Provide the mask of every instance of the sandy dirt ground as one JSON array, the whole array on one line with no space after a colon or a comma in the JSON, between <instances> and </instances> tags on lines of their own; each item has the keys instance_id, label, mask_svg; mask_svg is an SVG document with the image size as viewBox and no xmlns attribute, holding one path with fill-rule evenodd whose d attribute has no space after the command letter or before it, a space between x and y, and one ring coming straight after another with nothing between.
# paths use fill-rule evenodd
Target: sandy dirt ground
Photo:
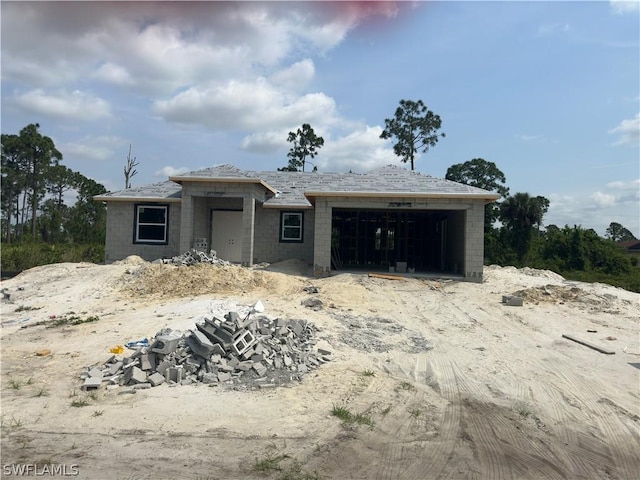
<instances>
[{"instance_id":1,"label":"sandy dirt ground","mask_svg":"<svg viewBox=\"0 0 640 480\"><path fill-rule=\"evenodd\" d=\"M2 300L1 360L2 476L11 479L13 465L62 465L82 479L427 479L638 479L640 468L640 295L606 285L572 282L548 271L487 266L483 284L416 278L389 280L350 272L315 280L302 262L290 261L261 268L203 265L184 267L146 263L134 257L114 265L60 264L34 268L0 284L9 297ZM84 393L79 375L86 367L103 363L114 345L154 335L162 328L189 329L205 316L246 311L259 299L271 318L306 319L318 327L319 346L332 351L333 360L285 387L251 390L222 385L161 386L133 393L128 387ZM97 322L48 328L51 316L69 314L99 317ZM373 425L345 423L331 413L337 405L371 420ZM616 352L608 355L562 337L568 333ZM521 294L525 306L505 306L502 295ZM323 307L315 312L300 303L311 297L322 299ZM316 286L320 292L310 295L303 288ZM35 355L41 349L51 350L50 355Z\"/></svg>"}]
</instances>

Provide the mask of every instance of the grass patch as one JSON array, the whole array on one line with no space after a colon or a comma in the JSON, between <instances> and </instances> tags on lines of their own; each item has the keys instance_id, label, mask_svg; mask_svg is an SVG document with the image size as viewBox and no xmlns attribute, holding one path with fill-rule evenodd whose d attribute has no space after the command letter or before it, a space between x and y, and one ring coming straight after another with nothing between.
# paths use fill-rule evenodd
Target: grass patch
<instances>
[{"instance_id":1,"label":"grass patch","mask_svg":"<svg viewBox=\"0 0 640 480\"><path fill-rule=\"evenodd\" d=\"M73 312L68 312L57 317L51 321L47 323L47 328L52 328L67 325L78 325L87 323L91 323L99 321L99 317L94 315L95 316L89 316L84 318L78 315Z\"/></svg>"},{"instance_id":2,"label":"grass patch","mask_svg":"<svg viewBox=\"0 0 640 480\"><path fill-rule=\"evenodd\" d=\"M362 372L362 376L367 377L371 377L375 376L375 372L372 370L368 369Z\"/></svg>"},{"instance_id":3,"label":"grass patch","mask_svg":"<svg viewBox=\"0 0 640 480\"><path fill-rule=\"evenodd\" d=\"M387 406L386 408L381 411L381 413L384 417L385 416L391 411L391 406Z\"/></svg>"},{"instance_id":4,"label":"grass patch","mask_svg":"<svg viewBox=\"0 0 640 480\"><path fill-rule=\"evenodd\" d=\"M421 415L421 411L418 409L413 409L415 410L410 410L409 412L412 417L417 418Z\"/></svg>"},{"instance_id":5,"label":"grass patch","mask_svg":"<svg viewBox=\"0 0 640 480\"><path fill-rule=\"evenodd\" d=\"M254 466L254 470L262 472L281 471L283 467L279 464L285 459L289 457L285 454L273 456L271 454L267 454L267 456L260 460L256 459Z\"/></svg>"},{"instance_id":6,"label":"grass patch","mask_svg":"<svg viewBox=\"0 0 640 480\"><path fill-rule=\"evenodd\" d=\"M412 391L416 390L415 386L411 383L406 381L403 381L397 386L395 390L398 391L402 390L403 391Z\"/></svg>"},{"instance_id":7,"label":"grass patch","mask_svg":"<svg viewBox=\"0 0 640 480\"><path fill-rule=\"evenodd\" d=\"M22 420L19 418L14 417L16 416L12 416L11 421L10 419L9 426L12 428L18 428L22 426Z\"/></svg>"},{"instance_id":8,"label":"grass patch","mask_svg":"<svg viewBox=\"0 0 640 480\"><path fill-rule=\"evenodd\" d=\"M38 397L49 396L49 392L47 388L45 387L41 387L35 392L34 397Z\"/></svg>"},{"instance_id":9,"label":"grass patch","mask_svg":"<svg viewBox=\"0 0 640 480\"><path fill-rule=\"evenodd\" d=\"M338 405L334 404L331 411L332 415L342 420L345 425L357 424L360 425L367 425L373 428L374 424L373 419L367 414L363 413L353 414L349 409L342 405Z\"/></svg>"},{"instance_id":10,"label":"grass patch","mask_svg":"<svg viewBox=\"0 0 640 480\"><path fill-rule=\"evenodd\" d=\"M22 386L22 382L19 379L11 378L8 383L9 383L9 386L15 390L19 390Z\"/></svg>"},{"instance_id":11,"label":"grass patch","mask_svg":"<svg viewBox=\"0 0 640 480\"><path fill-rule=\"evenodd\" d=\"M89 401L85 399L76 399L71 402L71 406L74 407L84 407L89 405Z\"/></svg>"},{"instance_id":12,"label":"grass patch","mask_svg":"<svg viewBox=\"0 0 640 480\"><path fill-rule=\"evenodd\" d=\"M525 403L520 403L516 406L515 410L521 417L525 418L529 418L533 413L530 407Z\"/></svg>"},{"instance_id":13,"label":"grass patch","mask_svg":"<svg viewBox=\"0 0 640 480\"><path fill-rule=\"evenodd\" d=\"M277 480L321 480L317 472L310 473L304 470L302 463L295 459L292 460L290 464L285 464L290 457L285 454L276 455L268 454L263 458L255 461L253 468L256 471L265 473L278 472Z\"/></svg>"},{"instance_id":14,"label":"grass patch","mask_svg":"<svg viewBox=\"0 0 640 480\"><path fill-rule=\"evenodd\" d=\"M99 417L103 415L104 414L104 410L96 410L92 413L92 417Z\"/></svg>"},{"instance_id":15,"label":"grass patch","mask_svg":"<svg viewBox=\"0 0 640 480\"><path fill-rule=\"evenodd\" d=\"M43 307L38 307L26 306L22 305L18 307L14 312L18 312L29 311L38 310L42 308Z\"/></svg>"}]
</instances>

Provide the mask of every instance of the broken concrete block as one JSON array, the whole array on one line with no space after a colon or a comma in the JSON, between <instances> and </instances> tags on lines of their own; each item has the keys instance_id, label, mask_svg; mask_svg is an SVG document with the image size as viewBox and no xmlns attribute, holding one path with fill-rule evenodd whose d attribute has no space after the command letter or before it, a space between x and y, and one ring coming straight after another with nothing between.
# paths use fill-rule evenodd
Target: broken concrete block
<instances>
[{"instance_id":1,"label":"broken concrete block","mask_svg":"<svg viewBox=\"0 0 640 480\"><path fill-rule=\"evenodd\" d=\"M255 363L252 367L253 369L259 377L261 377L265 375L267 371L267 367L261 363Z\"/></svg>"},{"instance_id":2,"label":"broken concrete block","mask_svg":"<svg viewBox=\"0 0 640 480\"><path fill-rule=\"evenodd\" d=\"M109 367L109 373L110 375L114 375L119 372L122 368L123 366L123 362L120 362L122 361L111 364Z\"/></svg>"},{"instance_id":3,"label":"broken concrete block","mask_svg":"<svg viewBox=\"0 0 640 480\"><path fill-rule=\"evenodd\" d=\"M161 335L156 337L151 349L152 352L160 353L165 355L173 352L177 349L179 341L181 337L173 334L167 335Z\"/></svg>"},{"instance_id":4,"label":"broken concrete block","mask_svg":"<svg viewBox=\"0 0 640 480\"><path fill-rule=\"evenodd\" d=\"M135 383L145 383L147 380L147 376L146 372L135 366L130 369L131 374L130 375L130 381L134 382Z\"/></svg>"},{"instance_id":5,"label":"broken concrete block","mask_svg":"<svg viewBox=\"0 0 640 480\"><path fill-rule=\"evenodd\" d=\"M231 374L226 372L218 372L217 377L219 382L222 382L227 381L231 379Z\"/></svg>"},{"instance_id":6,"label":"broken concrete block","mask_svg":"<svg viewBox=\"0 0 640 480\"><path fill-rule=\"evenodd\" d=\"M218 375L214 373L205 373L202 377L201 381L206 384L210 384L217 383L218 381Z\"/></svg>"},{"instance_id":7,"label":"broken concrete block","mask_svg":"<svg viewBox=\"0 0 640 480\"><path fill-rule=\"evenodd\" d=\"M510 306L523 306L523 299L522 297L514 296L508 296L506 300L505 305Z\"/></svg>"},{"instance_id":8,"label":"broken concrete block","mask_svg":"<svg viewBox=\"0 0 640 480\"><path fill-rule=\"evenodd\" d=\"M311 308L315 310L318 310L322 308L323 304L322 300L318 298L313 297L305 300L301 302L302 305L306 307Z\"/></svg>"},{"instance_id":9,"label":"broken concrete block","mask_svg":"<svg viewBox=\"0 0 640 480\"><path fill-rule=\"evenodd\" d=\"M193 352L200 356L204 358L209 358L214 350L214 344L209 340L208 336L200 331L195 331L186 339L187 343Z\"/></svg>"},{"instance_id":10,"label":"broken concrete block","mask_svg":"<svg viewBox=\"0 0 640 480\"><path fill-rule=\"evenodd\" d=\"M150 375L149 374L148 380L151 385L151 386L155 387L165 382L165 376L160 373L156 372Z\"/></svg>"},{"instance_id":11,"label":"broken concrete block","mask_svg":"<svg viewBox=\"0 0 640 480\"><path fill-rule=\"evenodd\" d=\"M308 372L308 368L306 364L299 364L297 368L298 372L302 373L306 373Z\"/></svg>"},{"instance_id":12,"label":"broken concrete block","mask_svg":"<svg viewBox=\"0 0 640 480\"><path fill-rule=\"evenodd\" d=\"M241 355L255 344L256 340L253 334L249 331L245 331L238 339L234 341L231 347L234 352L238 355Z\"/></svg>"},{"instance_id":13,"label":"broken concrete block","mask_svg":"<svg viewBox=\"0 0 640 480\"><path fill-rule=\"evenodd\" d=\"M91 377L95 377L102 378L103 376L103 371L100 369L96 368L92 368L87 372L90 378Z\"/></svg>"},{"instance_id":14,"label":"broken concrete block","mask_svg":"<svg viewBox=\"0 0 640 480\"><path fill-rule=\"evenodd\" d=\"M82 386L83 390L99 389L102 383L102 377L91 376L86 378Z\"/></svg>"},{"instance_id":15,"label":"broken concrete block","mask_svg":"<svg viewBox=\"0 0 640 480\"><path fill-rule=\"evenodd\" d=\"M151 383L145 382L144 383L140 383L132 386L132 388L136 390L139 389L148 389L152 387Z\"/></svg>"},{"instance_id":16,"label":"broken concrete block","mask_svg":"<svg viewBox=\"0 0 640 480\"><path fill-rule=\"evenodd\" d=\"M289 325L290 329L297 335L295 336L299 336L302 334L303 330L303 326L300 322L296 320L292 320Z\"/></svg>"},{"instance_id":17,"label":"broken concrete block","mask_svg":"<svg viewBox=\"0 0 640 480\"><path fill-rule=\"evenodd\" d=\"M171 366L166 371L166 380L169 382L180 383L183 378L183 366Z\"/></svg>"},{"instance_id":18,"label":"broken concrete block","mask_svg":"<svg viewBox=\"0 0 640 480\"><path fill-rule=\"evenodd\" d=\"M170 367L175 365L175 363L167 360L163 360L156 368L156 372L162 374L160 375L165 375L167 369Z\"/></svg>"},{"instance_id":19,"label":"broken concrete block","mask_svg":"<svg viewBox=\"0 0 640 480\"><path fill-rule=\"evenodd\" d=\"M244 361L240 362L237 366L237 369L242 371L246 371L250 370L254 363L255 362L248 360L250 361Z\"/></svg>"},{"instance_id":20,"label":"broken concrete block","mask_svg":"<svg viewBox=\"0 0 640 480\"><path fill-rule=\"evenodd\" d=\"M145 370L143 371L155 370L156 366L156 359L155 355L151 354L143 354L139 357L140 359L140 369Z\"/></svg>"}]
</instances>

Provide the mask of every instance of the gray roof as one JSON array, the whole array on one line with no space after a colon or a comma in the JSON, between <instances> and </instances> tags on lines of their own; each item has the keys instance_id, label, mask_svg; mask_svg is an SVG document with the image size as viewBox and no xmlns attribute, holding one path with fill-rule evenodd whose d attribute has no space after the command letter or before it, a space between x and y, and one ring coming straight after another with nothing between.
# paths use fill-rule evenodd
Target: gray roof
<instances>
[{"instance_id":1,"label":"gray roof","mask_svg":"<svg viewBox=\"0 0 640 480\"><path fill-rule=\"evenodd\" d=\"M496 194L488 191L413 171L397 166L390 165L362 174L346 173L293 172L271 171L255 171L241 170L231 165L226 164L182 174L171 176L169 182L102 195L103 200L138 197L151 198L152 194L157 194L159 199L180 198L180 183L187 181L228 182L248 182L261 184L273 194L263 205L272 207L285 206L311 207L310 197L337 195L342 196L461 198L475 198L490 201L500 197Z\"/></svg>"},{"instance_id":2,"label":"gray roof","mask_svg":"<svg viewBox=\"0 0 640 480\"><path fill-rule=\"evenodd\" d=\"M100 195L94 197L94 200L103 201L129 201L133 200L146 201L150 200L157 201L179 202L181 199L182 189L182 185L169 180L163 182L107 193Z\"/></svg>"}]
</instances>

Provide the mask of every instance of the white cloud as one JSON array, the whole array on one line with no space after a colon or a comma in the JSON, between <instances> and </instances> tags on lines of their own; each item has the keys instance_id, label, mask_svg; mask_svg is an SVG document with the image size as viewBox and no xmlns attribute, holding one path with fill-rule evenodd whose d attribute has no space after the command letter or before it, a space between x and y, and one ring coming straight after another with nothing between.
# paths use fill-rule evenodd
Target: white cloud
<instances>
[{"instance_id":1,"label":"white cloud","mask_svg":"<svg viewBox=\"0 0 640 480\"><path fill-rule=\"evenodd\" d=\"M546 225L554 224L560 227L577 225L581 225L585 228L593 228L602 236L611 222L618 222L636 234L640 234L640 178L632 181L621 181L609 182L596 192L590 193L561 194L553 193L549 195L550 207L544 221Z\"/></svg>"},{"instance_id":2,"label":"white cloud","mask_svg":"<svg viewBox=\"0 0 640 480\"><path fill-rule=\"evenodd\" d=\"M23 108L34 113L53 117L91 121L110 117L110 105L103 99L78 90L71 92L62 91L52 94L45 93L43 89L37 89L17 96L16 103Z\"/></svg>"},{"instance_id":3,"label":"white cloud","mask_svg":"<svg viewBox=\"0 0 640 480\"><path fill-rule=\"evenodd\" d=\"M616 202L616 198L614 195L600 192L601 191L595 191L590 197L594 202L597 207L609 207L614 206Z\"/></svg>"},{"instance_id":4,"label":"white cloud","mask_svg":"<svg viewBox=\"0 0 640 480\"><path fill-rule=\"evenodd\" d=\"M307 86L307 85L313 78L315 73L315 69L313 61L309 59L305 59L292 65L271 75L270 80L275 86L292 91L298 91Z\"/></svg>"},{"instance_id":5,"label":"white cloud","mask_svg":"<svg viewBox=\"0 0 640 480\"><path fill-rule=\"evenodd\" d=\"M186 124L203 124L214 130L257 130L259 134L267 125L271 131L286 128L293 128L303 123L310 123L315 129L317 125L335 122L337 109L334 100L322 93L311 93L296 97L271 85L264 77L254 82L231 81L226 84L207 88L195 87L180 93L171 99L155 102L153 111L168 121Z\"/></svg>"},{"instance_id":6,"label":"white cloud","mask_svg":"<svg viewBox=\"0 0 640 480\"><path fill-rule=\"evenodd\" d=\"M242 140L241 149L256 153L274 153L288 145L287 140L289 130L285 129L278 131L273 131L254 133L247 136Z\"/></svg>"},{"instance_id":7,"label":"white cloud","mask_svg":"<svg viewBox=\"0 0 640 480\"><path fill-rule=\"evenodd\" d=\"M186 173L190 171L190 169L185 167L178 167L178 168L171 166L166 166L154 172L154 176L159 177L168 177L181 174Z\"/></svg>"},{"instance_id":8,"label":"white cloud","mask_svg":"<svg viewBox=\"0 0 640 480\"><path fill-rule=\"evenodd\" d=\"M87 136L79 140L72 142L65 143L60 145L59 150L67 157L75 158L81 160L107 161L113 158L117 150L121 150L127 143L124 139L112 136ZM126 156L126 152L122 150L123 166Z\"/></svg>"},{"instance_id":9,"label":"white cloud","mask_svg":"<svg viewBox=\"0 0 640 480\"><path fill-rule=\"evenodd\" d=\"M3 49L3 80L27 82L37 88L71 83L91 77L148 94L172 92L211 81L225 82L232 78L250 79L282 70L288 59L304 54L323 53L339 44L349 31L371 16L394 17L398 8L393 2L303 2L123 2L8 2L2 9ZM309 65L303 63L300 67L307 70Z\"/></svg>"},{"instance_id":10,"label":"white cloud","mask_svg":"<svg viewBox=\"0 0 640 480\"><path fill-rule=\"evenodd\" d=\"M637 13L640 9L640 0L610 0L610 4L613 12L617 14Z\"/></svg>"},{"instance_id":11,"label":"white cloud","mask_svg":"<svg viewBox=\"0 0 640 480\"><path fill-rule=\"evenodd\" d=\"M94 74L94 78L113 84L123 86L130 86L135 83L129 72L122 66L108 62L99 67L98 69Z\"/></svg>"},{"instance_id":12,"label":"white cloud","mask_svg":"<svg viewBox=\"0 0 640 480\"><path fill-rule=\"evenodd\" d=\"M388 142L379 138L383 129L379 126L366 126L343 137L334 139L329 142L325 141L325 145L315 160L320 171L346 172L350 170L358 173L368 171L389 164L398 164L399 160L391 148L387 147Z\"/></svg>"},{"instance_id":13,"label":"white cloud","mask_svg":"<svg viewBox=\"0 0 640 480\"><path fill-rule=\"evenodd\" d=\"M632 119L628 119L622 120L618 126L608 131L608 133L620 135L620 138L613 145L631 145L638 146L640 142L640 112Z\"/></svg>"}]
</instances>

